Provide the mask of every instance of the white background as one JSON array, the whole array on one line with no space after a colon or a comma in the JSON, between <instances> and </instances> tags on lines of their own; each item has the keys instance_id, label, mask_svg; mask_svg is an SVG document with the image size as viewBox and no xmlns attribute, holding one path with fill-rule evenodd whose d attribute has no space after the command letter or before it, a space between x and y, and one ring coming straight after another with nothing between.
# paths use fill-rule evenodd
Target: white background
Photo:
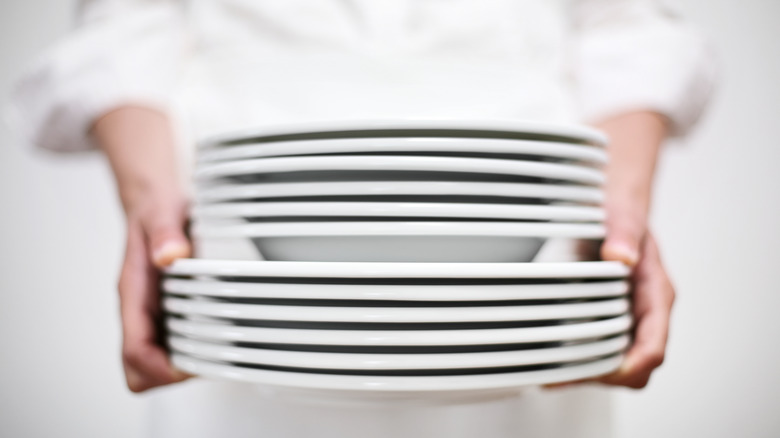
<instances>
[{"instance_id":1,"label":"white background","mask_svg":"<svg viewBox=\"0 0 780 438\"><path fill-rule=\"evenodd\" d=\"M702 0L681 0L685 15L711 36L719 51L721 78L718 95L705 120L685 145L670 145L663 158L658 179L653 221L679 292L667 361L645 391L616 390L616 431L619 438L695 436L710 437L780 437L780 351L776 337L780 334L780 289L776 284L780 243L780 57L779 2L772 0L742 2ZM123 223L108 168L98 154L55 156L27 148L15 141L6 125L0 126L0 387L0 437L142 437L144 398L131 395L124 387L119 356L119 333L115 284L122 251ZM14 76L42 50L70 27L72 3L59 0L4 1L0 6L0 94L6 95Z\"/></svg>"}]
</instances>

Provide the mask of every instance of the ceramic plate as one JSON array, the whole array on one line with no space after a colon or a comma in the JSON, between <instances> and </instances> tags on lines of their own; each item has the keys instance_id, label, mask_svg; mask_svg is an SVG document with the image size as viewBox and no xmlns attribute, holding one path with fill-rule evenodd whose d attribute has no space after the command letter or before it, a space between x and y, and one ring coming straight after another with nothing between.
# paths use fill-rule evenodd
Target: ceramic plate
<instances>
[{"instance_id":1,"label":"ceramic plate","mask_svg":"<svg viewBox=\"0 0 780 438\"><path fill-rule=\"evenodd\" d=\"M318 345L367 346L445 346L555 342L611 336L628 330L631 325L631 318L628 314L602 320L536 327L441 330L335 330L252 327L238 326L226 323L204 322L173 318L167 318L167 326L171 332L194 338L220 342L239 342Z\"/></svg>"},{"instance_id":2,"label":"ceramic plate","mask_svg":"<svg viewBox=\"0 0 780 438\"><path fill-rule=\"evenodd\" d=\"M377 155L375 156L312 156L267 158L224 162L202 165L195 172L196 179L203 181L216 178L259 174L316 171L362 171L377 172L381 171L404 172L448 172L544 178L577 182L582 184L601 185L605 180L603 172L589 167L575 165L516 160L455 157L400 156Z\"/></svg>"},{"instance_id":3,"label":"ceramic plate","mask_svg":"<svg viewBox=\"0 0 780 438\"><path fill-rule=\"evenodd\" d=\"M583 206L518 205L423 202L256 202L254 203L226 203L197 206L192 209L193 216L197 218L249 218L272 217L321 217L325 216L350 217L426 217L449 218L479 218L525 220L578 221L595 222L605 220L605 212L602 208Z\"/></svg>"},{"instance_id":4,"label":"ceramic plate","mask_svg":"<svg viewBox=\"0 0 780 438\"><path fill-rule=\"evenodd\" d=\"M454 137L528 139L560 141L575 143L588 143L596 145L604 145L608 142L605 135L591 128L579 125L529 121L504 120L446 119L394 119L390 120L368 120L328 121L280 125L241 131L213 137L200 143L201 147L217 146L247 143L309 139L383 137Z\"/></svg>"},{"instance_id":5,"label":"ceramic plate","mask_svg":"<svg viewBox=\"0 0 780 438\"><path fill-rule=\"evenodd\" d=\"M540 184L475 182L417 181L355 181L345 182L246 184L203 185L197 188L195 195L198 201L205 202L232 200L288 197L343 196L464 196L487 197L527 198L546 199L552 201L569 201L598 204L602 203L604 199L603 190L594 187Z\"/></svg>"},{"instance_id":6,"label":"ceramic plate","mask_svg":"<svg viewBox=\"0 0 780 438\"><path fill-rule=\"evenodd\" d=\"M573 160L602 164L607 162L607 153L603 148L546 141L498 139L450 138L423 137L419 138L356 138L305 140L239 145L228 148L218 148L200 151L198 157L201 162L208 162L266 157L308 155L379 153L443 153L455 155L460 154L479 154L487 157L491 154L529 156L537 156L544 159Z\"/></svg>"},{"instance_id":7,"label":"ceramic plate","mask_svg":"<svg viewBox=\"0 0 780 438\"><path fill-rule=\"evenodd\" d=\"M399 323L433 323L555 320L581 318L594 318L619 315L625 313L629 307L628 300L622 298L602 301L565 304L535 305L516 305L467 307L375 307L306 306L242 304L215 302L167 297L163 301L164 308L170 313L186 315L200 315L230 319L315 322Z\"/></svg>"},{"instance_id":8,"label":"ceramic plate","mask_svg":"<svg viewBox=\"0 0 780 438\"><path fill-rule=\"evenodd\" d=\"M557 347L503 351L461 353L403 354L381 353L338 353L278 350L229 346L198 341L175 336L169 338L169 345L174 351L205 359L247 364L255 364L268 366L304 368L314 365L320 369L357 370L407 370L440 369L488 368L580 361L622 352L628 346L629 337L625 335L610 339Z\"/></svg>"},{"instance_id":9,"label":"ceramic plate","mask_svg":"<svg viewBox=\"0 0 780 438\"><path fill-rule=\"evenodd\" d=\"M203 258L232 260L243 259L257 260L345 262L496 263L531 262L544 244L546 238L597 239L605 237L605 226L599 223L542 222L464 222L460 221L440 222L412 222L408 221L390 222L376 221L358 222L346 221L236 224L232 223L199 221L192 228L198 255ZM245 247L248 242L255 246L257 257L250 257Z\"/></svg>"},{"instance_id":10,"label":"ceramic plate","mask_svg":"<svg viewBox=\"0 0 780 438\"><path fill-rule=\"evenodd\" d=\"M605 227L601 224L571 223L470 222L368 222L347 221L341 222L256 223L252 224L221 224L217 222L201 222L192 227L192 232L197 237L267 237L336 236L340 237L367 236L387 237L392 236L417 236L426 237L441 236L464 237L487 237L491 236L512 237L540 237L601 238L605 237Z\"/></svg>"},{"instance_id":11,"label":"ceramic plate","mask_svg":"<svg viewBox=\"0 0 780 438\"><path fill-rule=\"evenodd\" d=\"M174 366L183 371L196 375L212 378L258 383L284 387L353 391L406 392L431 392L464 391L520 387L578 380L606 374L615 370L622 361L622 355L617 355L592 361L565 365L560 367L540 370L486 374L446 376L361 376L339 375L267 370L246 368L198 359L182 354L173 354L172 359Z\"/></svg>"},{"instance_id":12,"label":"ceramic plate","mask_svg":"<svg viewBox=\"0 0 780 438\"><path fill-rule=\"evenodd\" d=\"M185 276L200 275L230 277L295 277L314 278L364 278L381 279L385 278L470 279L532 279L624 278L631 272L626 266L617 262L526 263L498 263L494 264L474 263L430 263L422 265L415 263L377 263L287 262L202 260L194 259L178 259L166 270L167 274Z\"/></svg>"},{"instance_id":13,"label":"ceramic plate","mask_svg":"<svg viewBox=\"0 0 780 438\"><path fill-rule=\"evenodd\" d=\"M195 280L168 278L163 283L162 287L167 292L183 295L206 296L226 298L314 299L364 300L433 301L481 301L504 300L536 300L600 298L625 295L629 289L628 283L624 281L573 283L529 284L437 285L415 285L411 284L393 285L371 284L329 284L257 282L236 282L205 280Z\"/></svg>"}]
</instances>

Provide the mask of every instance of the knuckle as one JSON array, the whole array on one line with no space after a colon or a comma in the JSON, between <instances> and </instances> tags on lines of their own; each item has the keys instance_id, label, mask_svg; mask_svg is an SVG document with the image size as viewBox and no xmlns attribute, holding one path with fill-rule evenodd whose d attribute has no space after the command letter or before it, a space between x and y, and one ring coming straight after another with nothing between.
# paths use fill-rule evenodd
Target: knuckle
<instances>
[{"instance_id":1,"label":"knuckle","mask_svg":"<svg viewBox=\"0 0 780 438\"><path fill-rule=\"evenodd\" d=\"M664 362L665 358L665 354L661 351L662 352L655 351L648 355L647 359L648 369L652 370L661 366Z\"/></svg>"},{"instance_id":2,"label":"knuckle","mask_svg":"<svg viewBox=\"0 0 780 438\"><path fill-rule=\"evenodd\" d=\"M128 287L128 279L126 274L121 274L116 284L116 290L120 293L118 294L123 294L127 291Z\"/></svg>"},{"instance_id":3,"label":"knuckle","mask_svg":"<svg viewBox=\"0 0 780 438\"><path fill-rule=\"evenodd\" d=\"M137 349L127 348L122 351L122 359L127 367L137 371L143 364L143 358L141 354L140 355Z\"/></svg>"},{"instance_id":4,"label":"knuckle","mask_svg":"<svg viewBox=\"0 0 780 438\"><path fill-rule=\"evenodd\" d=\"M134 380L127 380L127 386L130 391L134 393L138 393L142 392L146 389L147 389L146 385Z\"/></svg>"},{"instance_id":5,"label":"knuckle","mask_svg":"<svg viewBox=\"0 0 780 438\"><path fill-rule=\"evenodd\" d=\"M645 388L648 385L649 381L649 376L647 376L635 380L631 382L629 382L627 386L633 389L637 389L637 390Z\"/></svg>"}]
</instances>

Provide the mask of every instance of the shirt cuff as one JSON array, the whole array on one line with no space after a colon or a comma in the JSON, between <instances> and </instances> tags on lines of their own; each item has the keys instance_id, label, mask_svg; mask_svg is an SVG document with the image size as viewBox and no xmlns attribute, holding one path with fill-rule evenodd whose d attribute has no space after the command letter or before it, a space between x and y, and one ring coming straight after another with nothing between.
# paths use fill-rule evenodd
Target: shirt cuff
<instances>
[{"instance_id":1,"label":"shirt cuff","mask_svg":"<svg viewBox=\"0 0 780 438\"><path fill-rule=\"evenodd\" d=\"M170 106L185 48L185 40L178 11L171 4L158 4L134 9L86 24L42 56L30 70L20 78L12 92L10 110L13 123L25 141L47 149L64 152L84 150L96 147L89 134L92 124L102 115L120 106L131 105L150 107L167 112Z\"/></svg>"},{"instance_id":2,"label":"shirt cuff","mask_svg":"<svg viewBox=\"0 0 780 438\"><path fill-rule=\"evenodd\" d=\"M670 122L670 134L675 137L686 136L701 117L713 91L715 82L715 65L713 51L708 43L698 32L676 20L666 20L647 25L631 26L595 31L582 38L578 49L577 72L582 116L588 122L597 122L622 113L641 110L655 111L665 116Z\"/></svg>"}]
</instances>

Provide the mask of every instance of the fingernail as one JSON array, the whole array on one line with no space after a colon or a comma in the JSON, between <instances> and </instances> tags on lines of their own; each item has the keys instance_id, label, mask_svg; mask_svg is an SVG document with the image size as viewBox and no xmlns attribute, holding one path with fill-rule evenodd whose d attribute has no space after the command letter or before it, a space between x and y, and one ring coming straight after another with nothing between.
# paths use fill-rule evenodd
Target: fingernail
<instances>
[{"instance_id":1,"label":"fingernail","mask_svg":"<svg viewBox=\"0 0 780 438\"><path fill-rule=\"evenodd\" d=\"M625 359L617 371L617 373L623 375L628 374L632 371L633 366L630 361L631 360Z\"/></svg>"},{"instance_id":2,"label":"fingernail","mask_svg":"<svg viewBox=\"0 0 780 438\"><path fill-rule=\"evenodd\" d=\"M193 376L191 375L183 372L177 369L172 369L172 376L176 381L184 380L191 377Z\"/></svg>"},{"instance_id":3,"label":"fingernail","mask_svg":"<svg viewBox=\"0 0 780 438\"><path fill-rule=\"evenodd\" d=\"M622 262L632 267L637 264L639 257L637 250L624 243L610 243L605 252L607 253L610 259Z\"/></svg>"},{"instance_id":4,"label":"fingernail","mask_svg":"<svg viewBox=\"0 0 780 438\"><path fill-rule=\"evenodd\" d=\"M181 242L169 241L163 244L153 252L153 261L155 265L163 267L169 265L175 258L184 257L187 255L188 249L187 245Z\"/></svg>"}]
</instances>

